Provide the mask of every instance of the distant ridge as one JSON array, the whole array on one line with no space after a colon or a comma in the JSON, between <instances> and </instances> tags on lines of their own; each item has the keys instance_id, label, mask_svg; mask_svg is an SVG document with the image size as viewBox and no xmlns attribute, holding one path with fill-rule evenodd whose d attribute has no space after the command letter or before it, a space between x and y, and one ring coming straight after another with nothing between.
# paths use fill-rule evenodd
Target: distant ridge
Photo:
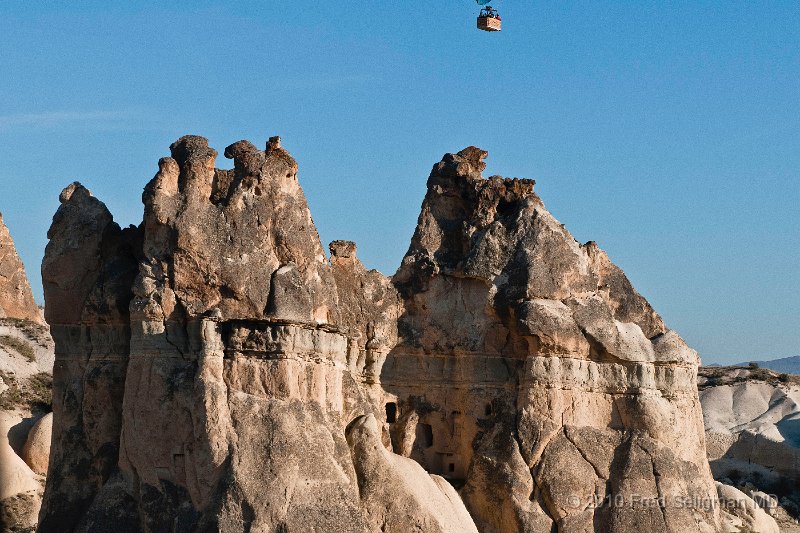
<instances>
[{"instance_id":1,"label":"distant ridge","mask_svg":"<svg viewBox=\"0 0 800 533\"><path fill-rule=\"evenodd\" d=\"M752 362L757 364L759 367L769 369L781 373L796 374L800 375L800 356L794 356L765 361L750 361L739 364L742 366L746 366Z\"/></svg>"}]
</instances>

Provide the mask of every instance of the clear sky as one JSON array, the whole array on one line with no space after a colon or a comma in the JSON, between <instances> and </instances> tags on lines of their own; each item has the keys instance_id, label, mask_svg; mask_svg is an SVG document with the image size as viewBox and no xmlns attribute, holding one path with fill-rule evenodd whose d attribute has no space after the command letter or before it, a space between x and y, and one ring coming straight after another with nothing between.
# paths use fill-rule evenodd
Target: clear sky
<instances>
[{"instance_id":1,"label":"clear sky","mask_svg":"<svg viewBox=\"0 0 800 533\"><path fill-rule=\"evenodd\" d=\"M60 189L78 179L107 204L120 224L137 224L142 217L141 192L171 142L186 133L205 135L221 154L227 145L244 137L260 145L277 133L300 163L300 178L324 243L337 238L356 240L364 263L391 275L408 247L431 166L446 153L474 144L490 151L488 174L534 178L547 207L581 241L596 240L662 315L710 363L797 355L800 310L800 1L766 2L543 2L528 0L495 0L505 21L502 34L476 31L474 0L330 2L315 1L265 2L236 1L147 2L127 1L39 2L4 0L0 7L0 206L25 262L38 300L42 299L39 266ZM231 163L220 155L218 166L229 168Z\"/></svg>"}]
</instances>

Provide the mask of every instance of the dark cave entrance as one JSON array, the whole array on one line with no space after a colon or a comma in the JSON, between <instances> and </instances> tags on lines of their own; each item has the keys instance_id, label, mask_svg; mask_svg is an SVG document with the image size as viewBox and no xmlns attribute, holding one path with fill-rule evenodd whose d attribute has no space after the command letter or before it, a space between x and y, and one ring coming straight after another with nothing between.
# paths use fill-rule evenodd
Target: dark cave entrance
<instances>
[{"instance_id":1,"label":"dark cave entrance","mask_svg":"<svg viewBox=\"0 0 800 533\"><path fill-rule=\"evenodd\" d=\"M397 404L394 402L386 403L385 410L386 408L386 418L387 422L391 424L396 422L397 416Z\"/></svg>"}]
</instances>

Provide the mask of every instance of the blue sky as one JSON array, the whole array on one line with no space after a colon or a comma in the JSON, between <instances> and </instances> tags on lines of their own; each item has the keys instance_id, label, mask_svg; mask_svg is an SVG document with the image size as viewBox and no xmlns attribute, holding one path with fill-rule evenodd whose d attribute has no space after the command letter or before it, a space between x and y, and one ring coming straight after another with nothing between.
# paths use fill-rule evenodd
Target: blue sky
<instances>
[{"instance_id":1,"label":"blue sky","mask_svg":"<svg viewBox=\"0 0 800 533\"><path fill-rule=\"evenodd\" d=\"M341 2L170 2L36 2L5 0L0 6L0 206L26 264L38 300L42 296L38 271L60 188L77 179L91 189L124 225L141 221L141 192L171 142L187 132L207 136L218 151L244 137L260 145L277 133L300 163L300 177L324 244L338 237L357 241L363 262L386 273L395 271L412 235L430 168L444 153L475 144L490 151L488 174L534 178L547 207L581 241L596 240L672 326L710 363L780 357L800 354L796 335L800 314L800 2L551 2L496 0L504 19L504 32L492 35L474 29L478 8L472 0ZM217 165L229 168L231 163L220 156Z\"/></svg>"}]
</instances>

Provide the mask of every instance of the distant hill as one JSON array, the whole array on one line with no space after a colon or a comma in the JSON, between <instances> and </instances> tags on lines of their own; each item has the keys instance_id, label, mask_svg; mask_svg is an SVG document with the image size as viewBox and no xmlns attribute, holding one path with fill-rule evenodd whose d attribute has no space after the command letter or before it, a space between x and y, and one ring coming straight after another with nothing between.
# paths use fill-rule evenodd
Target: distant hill
<instances>
[{"instance_id":1,"label":"distant hill","mask_svg":"<svg viewBox=\"0 0 800 533\"><path fill-rule=\"evenodd\" d=\"M796 374L800 375L800 356L792 356L794 357L789 357L766 361L754 361L759 367L769 369L781 373ZM747 366L750 362L750 361L739 364L742 366Z\"/></svg>"}]
</instances>

